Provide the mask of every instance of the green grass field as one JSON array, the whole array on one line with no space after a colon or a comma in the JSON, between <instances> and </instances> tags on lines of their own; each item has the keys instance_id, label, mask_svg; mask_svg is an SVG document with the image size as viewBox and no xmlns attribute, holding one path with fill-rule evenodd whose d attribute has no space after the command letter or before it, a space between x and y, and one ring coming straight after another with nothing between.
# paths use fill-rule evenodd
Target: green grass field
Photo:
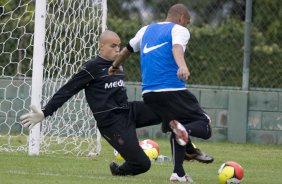
<instances>
[{"instance_id":1,"label":"green grass field","mask_svg":"<svg viewBox=\"0 0 282 184\"><path fill-rule=\"evenodd\" d=\"M167 162L161 163L153 162L151 168L147 173L136 176L117 177L111 176L108 166L111 161L115 159L113 153L113 149L107 143L103 141L103 146L102 153L98 158L81 157L62 155L44 155L31 157L24 153L0 153L0 183L5 184L81 184L99 183L106 184L151 184L170 183L168 179L172 171L172 162ZM185 170L193 179L195 184L217 184L217 171L220 165L225 161L232 160L241 164L244 169L244 181L241 183L252 184L282 184L282 147L278 145L267 145L239 144L207 142L196 142L197 146L206 152L214 156L216 160L211 164L204 164L196 162L185 162ZM170 149L168 140L155 140L160 144L161 154L170 156Z\"/></svg>"}]
</instances>

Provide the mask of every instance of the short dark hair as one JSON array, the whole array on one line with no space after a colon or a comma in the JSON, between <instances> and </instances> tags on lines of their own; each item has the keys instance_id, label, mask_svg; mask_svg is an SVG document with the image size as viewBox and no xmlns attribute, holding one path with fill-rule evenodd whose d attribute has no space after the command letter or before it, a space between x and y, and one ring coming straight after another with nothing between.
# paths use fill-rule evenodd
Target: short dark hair
<instances>
[{"instance_id":1,"label":"short dark hair","mask_svg":"<svg viewBox=\"0 0 282 184\"><path fill-rule=\"evenodd\" d=\"M190 17L187 7L183 4L176 4L172 6L171 6L169 10L168 9L167 17L174 17L180 15L188 16L186 17L188 18Z\"/></svg>"}]
</instances>

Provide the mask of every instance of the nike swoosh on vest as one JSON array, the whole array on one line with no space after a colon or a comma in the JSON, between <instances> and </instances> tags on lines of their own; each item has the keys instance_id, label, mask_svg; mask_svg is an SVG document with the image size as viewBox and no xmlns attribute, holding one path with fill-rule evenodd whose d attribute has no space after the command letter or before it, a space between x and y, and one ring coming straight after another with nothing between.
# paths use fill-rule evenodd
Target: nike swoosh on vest
<instances>
[{"instance_id":1,"label":"nike swoosh on vest","mask_svg":"<svg viewBox=\"0 0 282 184\"><path fill-rule=\"evenodd\" d=\"M145 54L150 52L158 48L163 46L164 45L168 43L169 42L165 42L151 47L147 47L147 42L144 48L143 49L143 53Z\"/></svg>"}]
</instances>

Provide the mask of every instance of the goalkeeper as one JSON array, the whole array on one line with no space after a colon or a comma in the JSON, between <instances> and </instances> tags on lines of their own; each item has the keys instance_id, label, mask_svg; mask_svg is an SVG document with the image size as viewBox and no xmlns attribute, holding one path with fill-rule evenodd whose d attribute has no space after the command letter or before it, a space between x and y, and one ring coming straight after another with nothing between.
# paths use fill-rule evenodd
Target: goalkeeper
<instances>
[{"instance_id":1,"label":"goalkeeper","mask_svg":"<svg viewBox=\"0 0 282 184\"><path fill-rule=\"evenodd\" d=\"M118 151L125 160L125 161L120 167L114 162L110 164L110 168L113 175L135 175L143 173L149 170L151 162L139 145L135 129L141 127L157 124L161 123L161 119L157 116L142 102L128 102L126 91L124 84L124 74L121 67L117 74L109 76L108 69L119 54L120 48L120 39L118 35L111 31L105 31L100 35L99 44L99 54L96 58L85 63L76 74L74 74L70 80L56 92L46 105L40 110L31 105L31 112L20 117L21 123L26 127L32 128L36 124L40 122L45 118L51 115L69 99L83 89L84 89L87 101L97 122L97 125L102 135L107 141L111 145Z\"/></svg>"}]
</instances>

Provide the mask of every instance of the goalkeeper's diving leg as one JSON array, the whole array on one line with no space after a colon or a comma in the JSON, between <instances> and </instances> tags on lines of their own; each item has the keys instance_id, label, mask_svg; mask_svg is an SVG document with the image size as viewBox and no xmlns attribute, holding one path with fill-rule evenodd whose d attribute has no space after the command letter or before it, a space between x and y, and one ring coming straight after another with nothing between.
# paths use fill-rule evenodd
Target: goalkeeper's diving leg
<instances>
[{"instance_id":1,"label":"goalkeeper's diving leg","mask_svg":"<svg viewBox=\"0 0 282 184\"><path fill-rule=\"evenodd\" d=\"M118 151L125 161L122 165L118 165L117 163L113 162L110 164L110 168L112 175L121 175L119 176L128 175L137 175L145 172L149 170L151 165L151 162L143 150L139 145L139 142L137 138L135 124L128 120L128 113L120 113L115 116L116 121L117 122L113 124L104 128L103 127L99 127L101 134L114 149Z\"/></svg>"}]
</instances>

